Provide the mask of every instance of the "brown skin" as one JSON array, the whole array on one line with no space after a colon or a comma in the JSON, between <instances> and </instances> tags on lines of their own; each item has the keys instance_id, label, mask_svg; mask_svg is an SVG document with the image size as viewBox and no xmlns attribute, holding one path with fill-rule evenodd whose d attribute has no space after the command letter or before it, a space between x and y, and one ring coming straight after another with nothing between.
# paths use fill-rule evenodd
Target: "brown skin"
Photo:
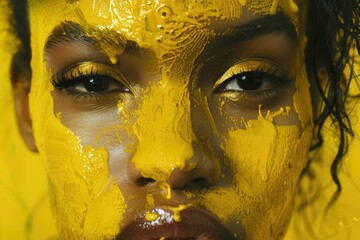
<instances>
[{"instance_id":1,"label":"brown skin","mask_svg":"<svg viewBox=\"0 0 360 240\"><path fill-rule=\"evenodd\" d=\"M131 211L127 211L128 216L124 217L125 221L129 221L137 211L143 210L146 203L146 195L150 190L154 195L155 205L164 206L175 206L188 203L192 200L183 195L185 190L193 191L211 187L231 185L233 180L230 167L223 162L221 164L222 173L225 177L220 178L216 165L211 156L223 159L223 151L218 147L221 142L221 136L226 136L230 128L244 128L237 119L243 116L246 120L258 118L258 106L261 102L259 98L255 98L244 106L241 102L232 102L213 91L212 85L222 73L240 59L247 58L262 58L273 62L288 72L292 72L297 60L297 50L296 43L283 33L273 32L247 40L227 45L221 45L221 39L211 42L198 58L194 69L200 68L198 75L194 74L199 80L196 85L190 88L192 107L192 121L194 133L199 137L200 141L194 145L195 155L191 161L199 161L196 167L189 171L174 170L168 180L173 189L171 200L164 199L162 192L155 180L143 177L130 160L132 155L125 150L126 144L136 141L124 131L120 131L121 144L118 143L115 131L108 130L108 126L120 126L124 124L118 114L118 107L119 93L108 94L104 97L101 96L97 99L76 98L57 90L53 92L55 106L53 112L62 114L61 121L81 139L81 145L106 146L109 156L109 167L111 175L114 176L126 200L131 196ZM144 95L144 90L148 88L152 82L158 81L160 76L152 71L155 64L152 53L138 56L125 51L122 55L117 56L119 62L116 66L134 86L132 94L122 93L120 97L129 106L129 110L135 111ZM110 59L96 46L88 43L70 41L59 44L46 53L47 66L56 73L76 62L83 61L92 61L111 65ZM284 106L289 106L293 109L288 117L278 116L273 123L277 125L289 125L300 124L293 107L294 82L280 86L274 98L264 104L262 109L264 113L268 110L275 111ZM21 134L30 150L36 151L32 132L28 106L28 97L29 89L27 84L18 84L15 91L17 114ZM219 136L214 136L210 122L204 111L200 110L199 100L195 93L197 88L201 88L203 96L207 97L210 109L218 130ZM258 16L246 15L234 25L239 25L249 21L255 20ZM223 32L229 28L229 23L212 26L219 32ZM220 107L221 101L225 101L225 105ZM93 140L101 136L95 144ZM209 141L210 145L205 144Z\"/></svg>"},{"instance_id":2,"label":"brown skin","mask_svg":"<svg viewBox=\"0 0 360 240\"><path fill-rule=\"evenodd\" d=\"M34 140L33 134L32 123L29 111L29 99L28 95L30 91L30 81L28 71L20 61L22 61L18 58L14 58L12 62L11 72L13 87L13 92L15 103L15 108L19 130L21 136L29 150L36 152L38 151Z\"/></svg>"}]
</instances>

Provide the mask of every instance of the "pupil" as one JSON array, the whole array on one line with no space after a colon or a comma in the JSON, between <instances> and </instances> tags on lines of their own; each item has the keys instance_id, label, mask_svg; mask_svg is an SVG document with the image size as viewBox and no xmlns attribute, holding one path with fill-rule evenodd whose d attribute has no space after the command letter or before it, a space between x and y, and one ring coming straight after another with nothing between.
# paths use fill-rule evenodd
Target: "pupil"
<instances>
[{"instance_id":1,"label":"pupil","mask_svg":"<svg viewBox=\"0 0 360 240\"><path fill-rule=\"evenodd\" d=\"M84 88L89 92L98 92L105 91L108 89L109 85L109 80L105 78L104 79L100 79L92 77L93 78L91 78L83 83L84 84Z\"/></svg>"},{"instance_id":2,"label":"pupil","mask_svg":"<svg viewBox=\"0 0 360 240\"><path fill-rule=\"evenodd\" d=\"M263 77L261 76L256 76L259 74L255 73L245 73L241 75L243 76L237 77L237 82L240 88L244 90L256 90L260 88L263 82Z\"/></svg>"}]
</instances>

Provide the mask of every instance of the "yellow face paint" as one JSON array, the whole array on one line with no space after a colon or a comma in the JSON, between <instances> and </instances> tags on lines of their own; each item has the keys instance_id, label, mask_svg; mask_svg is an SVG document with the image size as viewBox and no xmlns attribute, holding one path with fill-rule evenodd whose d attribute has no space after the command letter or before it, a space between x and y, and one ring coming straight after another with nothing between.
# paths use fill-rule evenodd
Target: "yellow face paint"
<instances>
[{"instance_id":1,"label":"yellow face paint","mask_svg":"<svg viewBox=\"0 0 360 240\"><path fill-rule=\"evenodd\" d=\"M47 28L42 28L44 19L34 16L43 16L42 8L34 6L31 10L31 29L34 33L32 37L32 67L33 71L32 86L30 97L30 104L36 142L42 158L46 160L46 166L49 178L49 185L51 193L53 209L60 234L64 239L80 239L85 237L89 239L97 239L105 237L114 237L118 230L126 207L123 196L117 185L109 175L108 164L108 154L105 148L94 148L90 146L82 146L79 139L67 128L61 122L61 114L55 116L53 110L53 98L51 94L53 88L49 80L50 74L44 65L43 54L43 46L50 31L62 17L62 13L53 17L53 25L49 24Z\"/></svg>"},{"instance_id":2,"label":"yellow face paint","mask_svg":"<svg viewBox=\"0 0 360 240\"><path fill-rule=\"evenodd\" d=\"M270 239L279 239L283 235L292 212L292 198L297 185L297 180L306 162L311 136L311 128L309 128L301 134L298 126L274 126L271 112L264 118L260 112L259 119L248 121L246 129L230 130L228 136L224 141L223 147L234 176L234 186L215 189L202 193L198 204L204 205L218 216L225 222L230 223L237 220L244 226L248 238L257 239L265 236ZM268 232L268 225L274 226L273 233ZM281 109L280 114L286 114L286 109ZM275 214L283 211L286 214Z\"/></svg>"},{"instance_id":3,"label":"yellow face paint","mask_svg":"<svg viewBox=\"0 0 360 240\"><path fill-rule=\"evenodd\" d=\"M171 189L174 170L190 173L210 158L218 173L224 168L230 169L230 184L199 191L192 191L185 200L196 206L202 206L214 213L225 223L236 224L230 229L237 234L237 224L244 227L248 237L256 239L265 236L278 238L286 227L291 211L292 199L299 175L306 161L310 137L311 121L310 100L305 79L296 79L297 90L294 96L295 120L289 121L289 126L276 126L273 121L281 117L287 119L290 111L286 104L281 111L263 116L260 112L257 120L248 117L245 128L224 123L225 127L217 127L219 119L211 115L215 111L209 107L211 100L196 89L194 94L190 89L195 62L214 38L226 35L225 31L218 30L216 24L223 21L238 22L242 16L250 18L277 13L279 9L287 15L293 23L297 25L296 4L292 1L205 1L123 1L83 0L79 1L51 1L45 2L30 1L32 44L33 57L32 61L33 79L30 99L36 142L42 156L46 162L57 225L63 238L68 239L88 238L86 239L113 238L129 220L126 216L132 216L147 207L152 208L159 204L173 211L175 221L181 221L181 211L189 206L173 199ZM62 102L53 102L53 95L59 94L51 85L51 76L70 66L69 62L77 64L76 71L69 69L63 76L73 76L96 68L102 74L120 81L131 93L121 93L116 106L117 110L112 123L102 129L98 129L93 138L80 130L78 135L74 123L70 121L71 113L76 117L76 111L69 109L54 115ZM49 61L44 64L44 47L53 30L62 23L70 21L84 30L84 36L96 42L96 48L105 56L109 63L89 63L81 59ZM127 56L129 42L136 43L138 48L150 50L154 54L155 63L145 67L146 79L131 79L131 73L127 75L111 69L122 64L121 56ZM156 200L140 190L133 191L134 185L126 187L127 182L122 180L130 175L123 169L133 164L141 177L156 182L158 188L166 191L167 200ZM193 115L193 97L201 98L200 106L210 124L214 139L207 143L195 131ZM214 86L218 87L226 81L227 76L240 73L259 63L256 58L245 63L241 61L225 72ZM104 146L99 146L109 129L120 129L123 133L116 132L116 139L109 138ZM152 222L157 219L156 215L146 214L145 219ZM113 151L120 146L125 151L114 157ZM200 159L198 152L203 148L212 154L200 154L205 160ZM309 104L307 109L300 108L303 98ZM212 179L218 180L221 174L213 174ZM269 232L269 225L274 225L272 236ZM144 201L136 199L139 191ZM81 119L91 123L92 119L85 117ZM220 156L209 156L220 150ZM219 206L226 206L227 211L220 210ZM100 114L106 110L95 108ZM262 218L262 224L258 224L258 218ZM169 201L169 205L160 202ZM126 135L127 141L121 135Z\"/></svg>"}]
</instances>

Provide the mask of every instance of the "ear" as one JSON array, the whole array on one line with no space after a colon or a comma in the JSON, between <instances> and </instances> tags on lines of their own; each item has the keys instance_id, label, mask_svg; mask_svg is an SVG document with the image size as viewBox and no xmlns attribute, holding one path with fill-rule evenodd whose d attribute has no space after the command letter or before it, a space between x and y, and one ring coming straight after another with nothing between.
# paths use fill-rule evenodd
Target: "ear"
<instances>
[{"instance_id":1,"label":"ear","mask_svg":"<svg viewBox=\"0 0 360 240\"><path fill-rule=\"evenodd\" d=\"M32 123L29 110L29 97L31 77L31 72L30 67L28 62L27 64L25 58L23 58L21 53L18 53L13 56L11 67L11 79L13 88L13 92L14 98L17 121L20 133L25 143L30 150L34 152L38 151L34 141Z\"/></svg>"}]
</instances>

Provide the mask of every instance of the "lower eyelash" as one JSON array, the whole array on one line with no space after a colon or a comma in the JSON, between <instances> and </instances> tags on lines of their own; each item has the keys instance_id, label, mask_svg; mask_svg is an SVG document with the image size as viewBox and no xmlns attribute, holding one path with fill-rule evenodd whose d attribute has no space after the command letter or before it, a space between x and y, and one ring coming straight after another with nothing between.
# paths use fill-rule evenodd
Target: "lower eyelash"
<instances>
[{"instance_id":1,"label":"lower eyelash","mask_svg":"<svg viewBox=\"0 0 360 240\"><path fill-rule=\"evenodd\" d=\"M270 90L266 90L257 92L252 92L230 91L221 93L221 96L229 99L232 101L240 101L245 102L245 100L249 100L250 97L254 97L259 98L261 99L257 101L263 101L275 97L278 93L279 92L273 89L268 89Z\"/></svg>"},{"instance_id":2,"label":"lower eyelash","mask_svg":"<svg viewBox=\"0 0 360 240\"><path fill-rule=\"evenodd\" d=\"M70 98L73 103L76 104L81 103L81 105L86 104L86 106L94 106L87 109L94 108L103 108L112 106L114 104L116 105L119 100L121 100L121 98L119 98L119 94L114 92L112 93L100 93L102 92L94 93L73 93L66 90L66 88L62 88L64 89L55 89L55 91L57 91L61 92L61 95L65 97Z\"/></svg>"}]
</instances>

